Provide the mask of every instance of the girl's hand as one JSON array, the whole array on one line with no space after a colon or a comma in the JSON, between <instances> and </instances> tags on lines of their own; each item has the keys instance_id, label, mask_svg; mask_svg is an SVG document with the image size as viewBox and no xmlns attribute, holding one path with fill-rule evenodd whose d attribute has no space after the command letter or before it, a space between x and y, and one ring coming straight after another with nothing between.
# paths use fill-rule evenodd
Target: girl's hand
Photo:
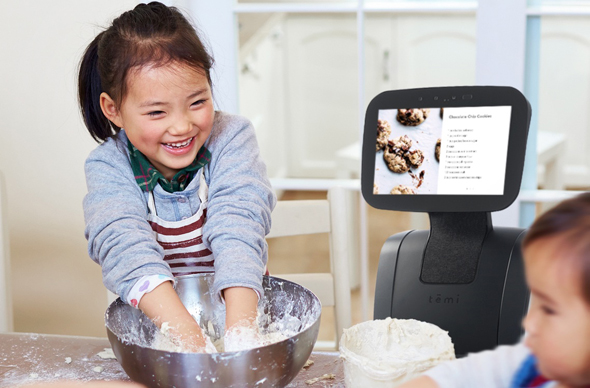
<instances>
[{"instance_id":1,"label":"girl's hand","mask_svg":"<svg viewBox=\"0 0 590 388\"><path fill-rule=\"evenodd\" d=\"M243 320L238 322L233 326L225 331L223 345L224 343L224 351L229 352L253 349L266 345L262 335L261 335L260 330L256 322L252 322L247 320Z\"/></svg>"},{"instance_id":2,"label":"girl's hand","mask_svg":"<svg viewBox=\"0 0 590 388\"><path fill-rule=\"evenodd\" d=\"M161 325L161 331L181 352L206 353L216 352L215 348L212 344L208 336L204 334L202 330L193 318L192 322L163 322Z\"/></svg>"},{"instance_id":3,"label":"girl's hand","mask_svg":"<svg viewBox=\"0 0 590 388\"><path fill-rule=\"evenodd\" d=\"M172 342L184 351L191 352L215 352L215 349L210 340L203 332L198 324L185 308L173 287L171 282L164 282L153 290L142 297L138 306L143 312L147 316L161 329Z\"/></svg>"}]
</instances>

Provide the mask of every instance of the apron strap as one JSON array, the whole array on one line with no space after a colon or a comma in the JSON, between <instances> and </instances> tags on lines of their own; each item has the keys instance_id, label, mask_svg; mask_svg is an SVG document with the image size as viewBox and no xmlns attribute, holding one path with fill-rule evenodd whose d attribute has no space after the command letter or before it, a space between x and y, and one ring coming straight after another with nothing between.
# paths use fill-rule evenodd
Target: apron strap
<instances>
[{"instance_id":1,"label":"apron strap","mask_svg":"<svg viewBox=\"0 0 590 388\"><path fill-rule=\"evenodd\" d=\"M149 213L155 216L157 215L155 206L155 202L154 198L153 191L149 191L148 200L148 207Z\"/></svg>"},{"instance_id":2,"label":"apron strap","mask_svg":"<svg viewBox=\"0 0 590 388\"><path fill-rule=\"evenodd\" d=\"M199 184L198 195L201 202L201 203L206 204L208 201L208 186L205 179L203 171L204 167L199 170L200 177L199 175L199 179L200 181Z\"/></svg>"}]
</instances>

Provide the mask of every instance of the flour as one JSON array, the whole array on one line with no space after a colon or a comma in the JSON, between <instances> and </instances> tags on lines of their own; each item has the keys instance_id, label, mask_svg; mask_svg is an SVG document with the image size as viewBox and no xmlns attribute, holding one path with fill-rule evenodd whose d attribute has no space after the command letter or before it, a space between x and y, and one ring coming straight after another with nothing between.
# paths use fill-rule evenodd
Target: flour
<instances>
[{"instance_id":1,"label":"flour","mask_svg":"<svg viewBox=\"0 0 590 388\"><path fill-rule=\"evenodd\" d=\"M223 339L224 351L227 352L232 352L252 349L261 347L284 340L288 338L286 334L279 331L267 332L265 333L261 332L260 328L257 324L253 325L250 322L246 321L244 322L239 322L234 326L225 332Z\"/></svg>"},{"instance_id":2,"label":"flour","mask_svg":"<svg viewBox=\"0 0 590 388\"><path fill-rule=\"evenodd\" d=\"M340 355L344 359L346 387L393 387L417 375L443 361L455 358L454 347L447 332L431 324L411 319L405 320L388 318L384 320L368 321L344 330L340 347Z\"/></svg>"},{"instance_id":3,"label":"flour","mask_svg":"<svg viewBox=\"0 0 590 388\"><path fill-rule=\"evenodd\" d=\"M264 346L263 338L258 327L252 325L247 322L242 323L238 322L236 325L226 331L223 338L224 347L224 351L229 352L246 350Z\"/></svg>"},{"instance_id":4,"label":"flour","mask_svg":"<svg viewBox=\"0 0 590 388\"><path fill-rule=\"evenodd\" d=\"M170 327L169 322L163 322L159 331L155 335L150 347L156 349L170 352L174 352L187 353L191 351L185 349L181 346L176 344L170 337L169 334ZM217 353L217 349L209 336L206 333L204 337L205 341L205 346L204 353Z\"/></svg>"},{"instance_id":5,"label":"flour","mask_svg":"<svg viewBox=\"0 0 590 388\"><path fill-rule=\"evenodd\" d=\"M0 354L0 387L16 387L36 383L46 383L66 380L81 381L81 382L94 380L98 378L102 380L123 380L128 377L115 360L104 360L98 357L71 357L60 348L54 349L43 335L24 339L19 344L19 350L9 350L4 354ZM101 368L100 377L95 370L97 366ZM48 357L48 354L56 354L56 358Z\"/></svg>"},{"instance_id":6,"label":"flour","mask_svg":"<svg viewBox=\"0 0 590 388\"><path fill-rule=\"evenodd\" d=\"M261 329L260 323L265 321L267 318L259 312L256 324L252 325L249 321L240 321L225 333L223 337L219 338L215 338L215 332L213 323L209 321L206 326L202 328L205 335L206 348L204 353L233 352L258 348L282 341L298 333L293 328L293 317L288 317L281 321L271 323L266 330ZM176 344L171 340L168 334L170 327L168 322L164 322L161 326L161 328L154 336L153 340L150 345L151 348L170 352L189 352L182 347ZM300 326L301 322L295 318Z\"/></svg>"},{"instance_id":7,"label":"flour","mask_svg":"<svg viewBox=\"0 0 590 388\"><path fill-rule=\"evenodd\" d=\"M284 314L277 316L269 313L269 301L264 301L258 308L255 325L245 321L241 321L224 333L219 333L224 326L225 313L222 309L213 318L200 323L207 343L205 353L228 352L234 352L258 348L279 342L294 336L311 325L318 312L313 310L300 317L295 316L295 306L298 300L293 300L292 296L287 295L280 291L274 300L275 306L280 306ZM148 346L154 349L172 352L188 352L171 341L167 334L170 328L168 322L164 322L156 333ZM199 314L192 314L195 321L199 323Z\"/></svg>"},{"instance_id":8,"label":"flour","mask_svg":"<svg viewBox=\"0 0 590 388\"><path fill-rule=\"evenodd\" d=\"M103 359L116 359L116 356L115 356L113 351L112 348L104 348L104 350L96 354L98 356Z\"/></svg>"}]
</instances>

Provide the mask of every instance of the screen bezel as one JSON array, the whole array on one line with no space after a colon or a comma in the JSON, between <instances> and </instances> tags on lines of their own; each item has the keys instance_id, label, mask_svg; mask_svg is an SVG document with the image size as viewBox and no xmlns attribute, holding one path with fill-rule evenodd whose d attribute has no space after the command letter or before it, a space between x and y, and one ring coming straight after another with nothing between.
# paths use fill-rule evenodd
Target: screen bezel
<instances>
[{"instance_id":1,"label":"screen bezel","mask_svg":"<svg viewBox=\"0 0 590 388\"><path fill-rule=\"evenodd\" d=\"M494 211L505 209L517 198L521 184L531 112L530 104L516 88L499 86L463 86L459 87L443 87L397 90L382 92L369 103L366 113L363 140L361 178L361 189L363 197L372 207L388 210L420 212L461 212ZM388 109L476 107L481 106L511 106L511 113L504 190L504 195L430 195L426 194L410 195L395 195L373 194L373 188L375 169L375 151L376 132L379 110Z\"/></svg>"}]
</instances>

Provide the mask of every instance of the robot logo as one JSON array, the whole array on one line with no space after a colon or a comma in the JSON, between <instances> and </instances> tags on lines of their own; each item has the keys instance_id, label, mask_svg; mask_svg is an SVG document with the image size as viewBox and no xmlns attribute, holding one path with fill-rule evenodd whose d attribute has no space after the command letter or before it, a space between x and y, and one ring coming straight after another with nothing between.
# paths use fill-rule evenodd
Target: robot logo
<instances>
[{"instance_id":1,"label":"robot logo","mask_svg":"<svg viewBox=\"0 0 590 388\"><path fill-rule=\"evenodd\" d=\"M443 296L439 293L434 296L432 295L429 296L429 303L440 304L458 304L459 302L459 296L461 295L457 294L455 297L451 296Z\"/></svg>"}]
</instances>

